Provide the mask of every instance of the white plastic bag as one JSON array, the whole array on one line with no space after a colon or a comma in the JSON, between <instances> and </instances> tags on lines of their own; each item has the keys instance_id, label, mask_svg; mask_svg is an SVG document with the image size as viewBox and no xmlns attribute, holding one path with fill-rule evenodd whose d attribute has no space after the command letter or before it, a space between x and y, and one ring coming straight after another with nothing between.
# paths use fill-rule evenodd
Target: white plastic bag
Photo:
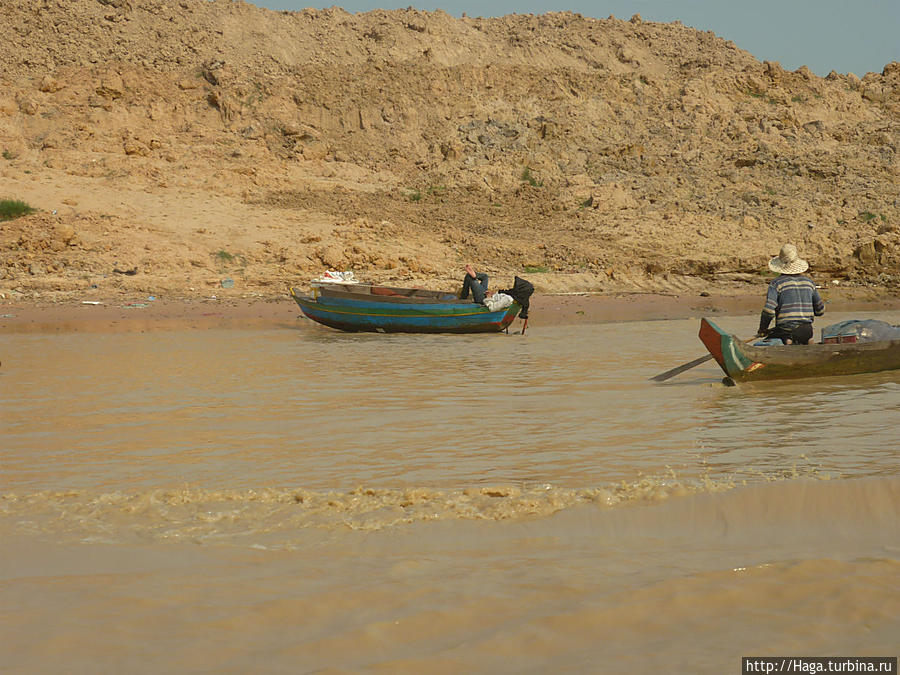
<instances>
[{"instance_id":1,"label":"white plastic bag","mask_svg":"<svg viewBox=\"0 0 900 675\"><path fill-rule=\"evenodd\" d=\"M513 302L513 298L506 294L497 292L489 298L487 296L482 303L492 311L496 311L510 306Z\"/></svg>"}]
</instances>

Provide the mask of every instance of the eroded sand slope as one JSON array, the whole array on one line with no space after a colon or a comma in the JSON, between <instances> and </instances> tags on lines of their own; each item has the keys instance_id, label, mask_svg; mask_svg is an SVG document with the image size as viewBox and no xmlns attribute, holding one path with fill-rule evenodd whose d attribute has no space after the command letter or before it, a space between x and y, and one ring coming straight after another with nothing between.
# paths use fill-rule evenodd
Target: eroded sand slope
<instances>
[{"instance_id":1,"label":"eroded sand slope","mask_svg":"<svg viewBox=\"0 0 900 675\"><path fill-rule=\"evenodd\" d=\"M502 282L522 273L545 292L634 290L743 292L761 282L766 260L787 240L795 241L821 280L893 288L900 278L900 63L887 64L882 73L816 75L803 67L793 73L755 58L732 43L682 25L559 14L457 19L443 12L379 11L355 15L339 9L275 12L227 0L39 0L0 4L0 20L11 38L0 43L0 199L20 199L41 210L0 226L0 292L8 299L72 299L136 292L181 297L210 295L284 295L286 284L338 268L378 281L447 286L470 260Z\"/></svg>"}]
</instances>

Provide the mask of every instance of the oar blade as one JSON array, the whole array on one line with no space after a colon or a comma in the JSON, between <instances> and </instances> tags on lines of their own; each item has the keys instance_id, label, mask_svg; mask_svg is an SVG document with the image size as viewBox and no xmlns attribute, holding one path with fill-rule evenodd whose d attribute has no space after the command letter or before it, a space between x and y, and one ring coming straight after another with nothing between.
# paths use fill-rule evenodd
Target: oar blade
<instances>
[{"instance_id":1,"label":"oar blade","mask_svg":"<svg viewBox=\"0 0 900 675\"><path fill-rule=\"evenodd\" d=\"M661 382L666 380L714 358L712 354L709 353L694 360L662 373L661 373L649 379L652 381ZM748 343L752 342L758 338L755 336L742 341Z\"/></svg>"},{"instance_id":2,"label":"oar blade","mask_svg":"<svg viewBox=\"0 0 900 675\"><path fill-rule=\"evenodd\" d=\"M662 382L703 363L713 358L712 354L706 354L706 355L667 371L650 378L651 381Z\"/></svg>"}]
</instances>

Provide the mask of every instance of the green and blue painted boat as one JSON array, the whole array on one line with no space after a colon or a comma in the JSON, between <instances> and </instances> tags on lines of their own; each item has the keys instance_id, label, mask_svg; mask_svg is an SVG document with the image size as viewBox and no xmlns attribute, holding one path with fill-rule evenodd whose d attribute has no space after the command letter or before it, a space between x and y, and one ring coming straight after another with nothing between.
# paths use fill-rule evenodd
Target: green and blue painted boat
<instances>
[{"instance_id":1,"label":"green and blue painted boat","mask_svg":"<svg viewBox=\"0 0 900 675\"><path fill-rule=\"evenodd\" d=\"M291 287L291 295L305 316L322 325L349 332L412 333L475 333L503 331L512 323L522 308L516 301L506 308L493 311L484 305L461 299L452 292L390 287L365 284L314 283L308 296Z\"/></svg>"}]
</instances>

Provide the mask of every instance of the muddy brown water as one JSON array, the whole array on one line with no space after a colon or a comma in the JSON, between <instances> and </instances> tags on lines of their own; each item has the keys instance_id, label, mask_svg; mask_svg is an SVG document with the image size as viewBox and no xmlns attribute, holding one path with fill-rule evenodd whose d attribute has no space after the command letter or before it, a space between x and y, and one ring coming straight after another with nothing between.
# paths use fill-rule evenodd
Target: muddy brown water
<instances>
[{"instance_id":1,"label":"muddy brown water","mask_svg":"<svg viewBox=\"0 0 900 675\"><path fill-rule=\"evenodd\" d=\"M241 328L0 334L0 660L10 672L388 672L739 672L741 655L895 655L900 626L900 482L896 429L900 418L900 376L896 373L727 388L712 361L658 386L647 378L703 354L695 320L532 327L527 335L432 336L344 334L301 321ZM752 333L754 317L718 319L739 335ZM886 313L873 316L900 324L900 313Z\"/></svg>"}]
</instances>

